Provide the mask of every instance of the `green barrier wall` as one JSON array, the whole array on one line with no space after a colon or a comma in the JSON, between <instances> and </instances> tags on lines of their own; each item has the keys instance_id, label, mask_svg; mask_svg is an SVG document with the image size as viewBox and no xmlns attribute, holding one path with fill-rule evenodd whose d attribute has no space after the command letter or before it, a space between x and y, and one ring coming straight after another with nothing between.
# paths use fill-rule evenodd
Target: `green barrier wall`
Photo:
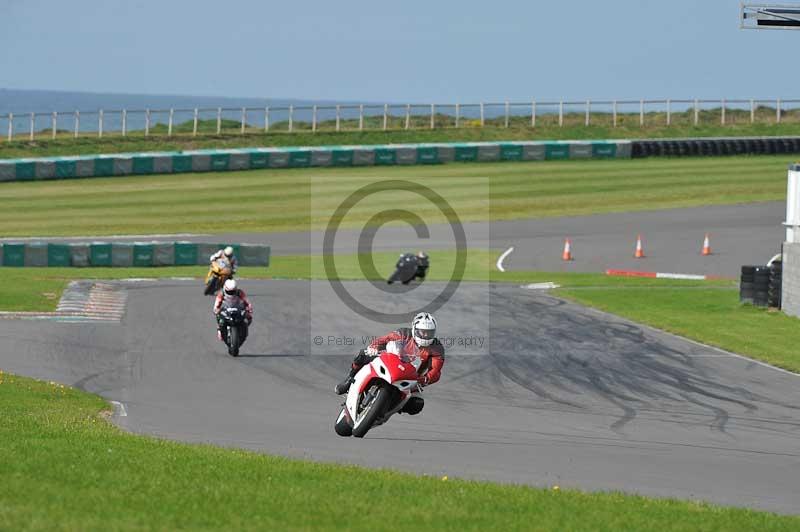
<instances>
[{"instance_id":1,"label":"green barrier wall","mask_svg":"<svg viewBox=\"0 0 800 532\"><path fill-rule=\"evenodd\" d=\"M48 267L66 267L70 266L70 250L68 245L56 243L48 243Z\"/></svg>"},{"instance_id":2,"label":"green barrier wall","mask_svg":"<svg viewBox=\"0 0 800 532\"><path fill-rule=\"evenodd\" d=\"M262 244L174 242L103 242L83 243L37 242L21 243L8 242L0 244L0 265L8 267L138 267L196 265L207 265L211 254L229 245L232 246L241 266L256 267L268 267L270 258L270 247Z\"/></svg>"},{"instance_id":3,"label":"green barrier wall","mask_svg":"<svg viewBox=\"0 0 800 532\"><path fill-rule=\"evenodd\" d=\"M289 148L253 148L222 150L199 150L180 152L143 153L28 159L0 159L0 181L12 181L42 179L58 179L95 176L144 175L148 174L214 171L227 171L266 168L292 168L316 166L348 166L414 164L431 164L448 162L491 161L507 161L580 158L631 158L631 141L619 140L598 141L536 141L414 144L371 146L332 146Z\"/></svg>"}]
</instances>

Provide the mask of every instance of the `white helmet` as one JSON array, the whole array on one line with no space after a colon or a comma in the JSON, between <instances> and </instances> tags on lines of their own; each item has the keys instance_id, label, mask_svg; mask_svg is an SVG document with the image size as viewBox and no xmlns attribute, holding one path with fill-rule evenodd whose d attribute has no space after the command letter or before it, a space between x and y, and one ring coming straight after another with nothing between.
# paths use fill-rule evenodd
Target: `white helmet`
<instances>
[{"instance_id":1,"label":"white helmet","mask_svg":"<svg viewBox=\"0 0 800 532\"><path fill-rule=\"evenodd\" d=\"M237 282L233 279L229 279L225 281L223 289L226 294L233 294L237 291L238 285L237 287Z\"/></svg>"},{"instance_id":2,"label":"white helmet","mask_svg":"<svg viewBox=\"0 0 800 532\"><path fill-rule=\"evenodd\" d=\"M436 338L436 333L437 323L434 317L430 314L426 312L420 312L412 319L412 335L417 345L424 347L430 346Z\"/></svg>"},{"instance_id":3,"label":"white helmet","mask_svg":"<svg viewBox=\"0 0 800 532\"><path fill-rule=\"evenodd\" d=\"M224 255L230 258L233 256L234 252L234 250L232 246L226 246L223 251Z\"/></svg>"}]
</instances>

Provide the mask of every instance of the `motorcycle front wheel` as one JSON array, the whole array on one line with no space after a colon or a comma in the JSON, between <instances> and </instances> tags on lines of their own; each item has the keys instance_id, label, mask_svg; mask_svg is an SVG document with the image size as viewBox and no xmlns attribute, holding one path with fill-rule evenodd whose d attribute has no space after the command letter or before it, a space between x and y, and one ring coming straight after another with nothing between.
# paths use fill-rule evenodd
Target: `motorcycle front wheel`
<instances>
[{"instance_id":1,"label":"motorcycle front wheel","mask_svg":"<svg viewBox=\"0 0 800 532\"><path fill-rule=\"evenodd\" d=\"M217 290L217 278L213 275L209 280L205 287L204 291L204 295L208 296L209 295L213 295Z\"/></svg>"},{"instance_id":2,"label":"motorcycle front wheel","mask_svg":"<svg viewBox=\"0 0 800 532\"><path fill-rule=\"evenodd\" d=\"M240 339L240 331L238 326L234 326L230 328L228 336L228 351L230 355L235 357L239 355Z\"/></svg>"},{"instance_id":3,"label":"motorcycle front wheel","mask_svg":"<svg viewBox=\"0 0 800 532\"><path fill-rule=\"evenodd\" d=\"M384 413L391 398L392 392L388 385L382 381L378 381L369 388L377 387L377 391L369 390L365 393L373 392L372 396L362 408L353 425L352 434L354 437L361 438L367 433L378 418Z\"/></svg>"}]
</instances>

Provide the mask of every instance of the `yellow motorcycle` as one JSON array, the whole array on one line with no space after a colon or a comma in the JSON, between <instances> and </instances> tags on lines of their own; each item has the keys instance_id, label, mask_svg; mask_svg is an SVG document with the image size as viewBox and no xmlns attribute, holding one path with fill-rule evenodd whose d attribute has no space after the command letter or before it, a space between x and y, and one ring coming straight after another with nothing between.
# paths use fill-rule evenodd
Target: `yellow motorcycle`
<instances>
[{"instance_id":1,"label":"yellow motorcycle","mask_svg":"<svg viewBox=\"0 0 800 532\"><path fill-rule=\"evenodd\" d=\"M221 289L226 280L231 279L233 275L232 267L230 262L226 257L222 257L212 262L208 273L205 280L205 286L204 295L212 295Z\"/></svg>"}]
</instances>

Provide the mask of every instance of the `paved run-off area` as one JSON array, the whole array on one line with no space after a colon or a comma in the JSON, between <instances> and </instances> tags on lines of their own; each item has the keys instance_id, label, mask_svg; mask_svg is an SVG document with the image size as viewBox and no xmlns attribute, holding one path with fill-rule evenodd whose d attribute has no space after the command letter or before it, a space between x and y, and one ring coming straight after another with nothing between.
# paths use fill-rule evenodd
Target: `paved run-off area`
<instances>
[{"instance_id":1,"label":"paved run-off area","mask_svg":"<svg viewBox=\"0 0 800 532\"><path fill-rule=\"evenodd\" d=\"M800 406L799 377L573 305L547 295L506 285L464 284L439 314L441 334L451 337L481 337L488 343L481 349L450 348L442 382L425 390L426 408L418 417L398 416L363 440L338 438L331 428L339 403L331 387L342 376L357 346L310 345L316 334L360 337L384 332L367 321L347 317L325 282L279 281L247 282L257 311L255 327L240 359L229 358L214 337L208 299L202 296L196 282L166 281L127 284L127 310L120 324L74 324L0 320L0 365L4 370L73 384L123 404L127 415L116 420L130 430L184 440L251 448L285 455L501 481L595 489L620 489L650 495L692 498L790 513L798 509L800 489L797 411ZM381 301L364 282L346 285L363 302L380 306ZM412 300L423 299L442 287L429 282L406 296Z\"/></svg>"}]
</instances>

